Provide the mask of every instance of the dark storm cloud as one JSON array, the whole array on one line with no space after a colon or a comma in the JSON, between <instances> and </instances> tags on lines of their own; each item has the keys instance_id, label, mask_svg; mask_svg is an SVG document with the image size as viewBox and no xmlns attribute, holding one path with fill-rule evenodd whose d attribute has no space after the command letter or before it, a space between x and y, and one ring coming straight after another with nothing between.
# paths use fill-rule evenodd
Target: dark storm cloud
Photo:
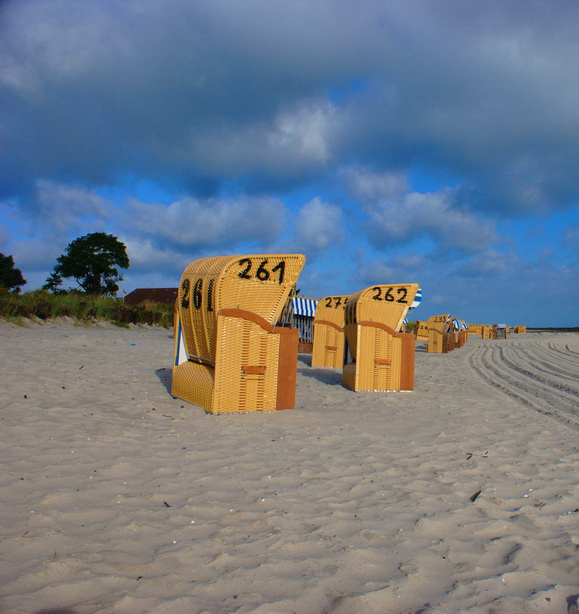
<instances>
[{"instance_id":1,"label":"dark storm cloud","mask_svg":"<svg viewBox=\"0 0 579 614\"><path fill-rule=\"evenodd\" d=\"M417 163L435 176L451 177L462 186L471 205L484 209L545 210L565 207L578 197L579 177L574 171L579 161L579 43L576 35L579 7L575 2L362 2L278 2L269 0L236 2L167 0L147 3L137 0L89 2L20 0L6 3L0 15L0 74L3 152L0 161L0 177L5 196L24 194L34 178L94 185L113 183L128 173L209 192L217 191L222 181L250 178L253 189L272 179L289 182L330 172L347 161L380 169L401 169Z\"/></svg>"}]
</instances>

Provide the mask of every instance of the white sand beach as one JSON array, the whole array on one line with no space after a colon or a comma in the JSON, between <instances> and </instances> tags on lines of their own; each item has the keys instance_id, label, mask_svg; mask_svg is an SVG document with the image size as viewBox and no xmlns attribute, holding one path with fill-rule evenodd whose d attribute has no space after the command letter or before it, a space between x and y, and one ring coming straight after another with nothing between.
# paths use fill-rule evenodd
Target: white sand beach
<instances>
[{"instance_id":1,"label":"white sand beach","mask_svg":"<svg viewBox=\"0 0 579 614\"><path fill-rule=\"evenodd\" d=\"M0 321L0 461L0 611L5 614L184 613L333 614L566 613L579 594L579 337L578 333L510 335L507 340L483 340L473 335L465 346L447 355L424 353L424 342L417 345L414 393L355 393L342 387L340 370L311 369L307 355L300 355L296 410L214 416L169 395L173 342L170 330L149 327L122 329L111 326L83 327L64 322L18 326Z\"/></svg>"}]
</instances>

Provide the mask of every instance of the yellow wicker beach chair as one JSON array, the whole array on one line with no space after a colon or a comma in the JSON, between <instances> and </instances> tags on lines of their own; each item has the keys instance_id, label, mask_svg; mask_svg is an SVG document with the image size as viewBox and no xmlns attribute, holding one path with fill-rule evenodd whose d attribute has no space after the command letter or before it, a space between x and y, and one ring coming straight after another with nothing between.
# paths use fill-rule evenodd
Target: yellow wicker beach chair
<instances>
[{"instance_id":1,"label":"yellow wicker beach chair","mask_svg":"<svg viewBox=\"0 0 579 614\"><path fill-rule=\"evenodd\" d=\"M428 340L428 322L426 321L417 320L416 325L414 332L417 340Z\"/></svg>"},{"instance_id":2,"label":"yellow wicker beach chair","mask_svg":"<svg viewBox=\"0 0 579 614\"><path fill-rule=\"evenodd\" d=\"M414 386L414 363L415 335L411 333L400 333L404 319L419 289L418 284L375 285L351 296L346 303L345 318L345 332L349 351L353 360L343 366L342 385L355 391L369 390L378 391L413 390Z\"/></svg>"},{"instance_id":3,"label":"yellow wicker beach chair","mask_svg":"<svg viewBox=\"0 0 579 614\"><path fill-rule=\"evenodd\" d=\"M175 343L175 365L173 369L172 395L200 406L211 413L290 409L295 407L295 392L298 334L297 329L276 327L305 262L305 256L298 254L206 257L193 262L186 268L181 278L178 300L178 324L180 332Z\"/></svg>"},{"instance_id":4,"label":"yellow wicker beach chair","mask_svg":"<svg viewBox=\"0 0 579 614\"><path fill-rule=\"evenodd\" d=\"M344 311L349 295L343 296L330 296L322 298L318 303L316 310L314 322L314 336L311 367L342 367L344 363L345 337L344 324Z\"/></svg>"},{"instance_id":5,"label":"yellow wicker beach chair","mask_svg":"<svg viewBox=\"0 0 579 614\"><path fill-rule=\"evenodd\" d=\"M519 325L514 327L514 333L519 334L525 334L526 332L526 326Z\"/></svg>"},{"instance_id":6,"label":"yellow wicker beach chair","mask_svg":"<svg viewBox=\"0 0 579 614\"><path fill-rule=\"evenodd\" d=\"M464 346L468 339L468 324L463 320L459 318L455 318L455 321L458 322L459 327L456 334L456 347L460 348Z\"/></svg>"},{"instance_id":7,"label":"yellow wicker beach chair","mask_svg":"<svg viewBox=\"0 0 579 614\"><path fill-rule=\"evenodd\" d=\"M482 339L490 339L492 335L491 330L491 325L482 325L481 328L481 335Z\"/></svg>"},{"instance_id":8,"label":"yellow wicker beach chair","mask_svg":"<svg viewBox=\"0 0 579 614\"><path fill-rule=\"evenodd\" d=\"M451 314L439 315L431 316L427 322L428 332L428 337L427 352L432 353L446 353L453 349L453 345L454 339L450 331L451 321Z\"/></svg>"}]
</instances>

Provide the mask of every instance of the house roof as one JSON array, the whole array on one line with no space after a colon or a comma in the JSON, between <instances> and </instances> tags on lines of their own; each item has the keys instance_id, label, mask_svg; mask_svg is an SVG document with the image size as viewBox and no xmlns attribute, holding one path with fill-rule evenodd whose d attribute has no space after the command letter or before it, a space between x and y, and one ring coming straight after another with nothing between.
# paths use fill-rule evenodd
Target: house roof
<instances>
[{"instance_id":1,"label":"house roof","mask_svg":"<svg viewBox=\"0 0 579 614\"><path fill-rule=\"evenodd\" d=\"M175 302L178 294L178 288L139 288L141 289L136 289L125 296L123 300L127 303L135 305L147 301L170 304Z\"/></svg>"}]
</instances>

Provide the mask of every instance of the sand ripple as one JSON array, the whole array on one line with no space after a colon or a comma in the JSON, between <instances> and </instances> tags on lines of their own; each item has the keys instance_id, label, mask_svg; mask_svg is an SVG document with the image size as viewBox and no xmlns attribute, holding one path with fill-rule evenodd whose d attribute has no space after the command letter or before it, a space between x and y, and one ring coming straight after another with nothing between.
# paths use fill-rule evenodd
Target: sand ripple
<instances>
[{"instance_id":1,"label":"sand ripple","mask_svg":"<svg viewBox=\"0 0 579 614\"><path fill-rule=\"evenodd\" d=\"M579 453L576 428L579 346L577 335L532 335L500 341L473 340L449 355L428 354L417 348L416 391L397 394L354 393L340 386L340 372L309 368L308 357L300 357L296 411L213 416L169 396L172 341L167 331L152 329L81 328L55 325L20 328L0 323L2 394L0 401L0 456L5 470L0 475L0 610L6 614L259 613L337 614L562 613L579 592Z\"/></svg>"}]
</instances>

